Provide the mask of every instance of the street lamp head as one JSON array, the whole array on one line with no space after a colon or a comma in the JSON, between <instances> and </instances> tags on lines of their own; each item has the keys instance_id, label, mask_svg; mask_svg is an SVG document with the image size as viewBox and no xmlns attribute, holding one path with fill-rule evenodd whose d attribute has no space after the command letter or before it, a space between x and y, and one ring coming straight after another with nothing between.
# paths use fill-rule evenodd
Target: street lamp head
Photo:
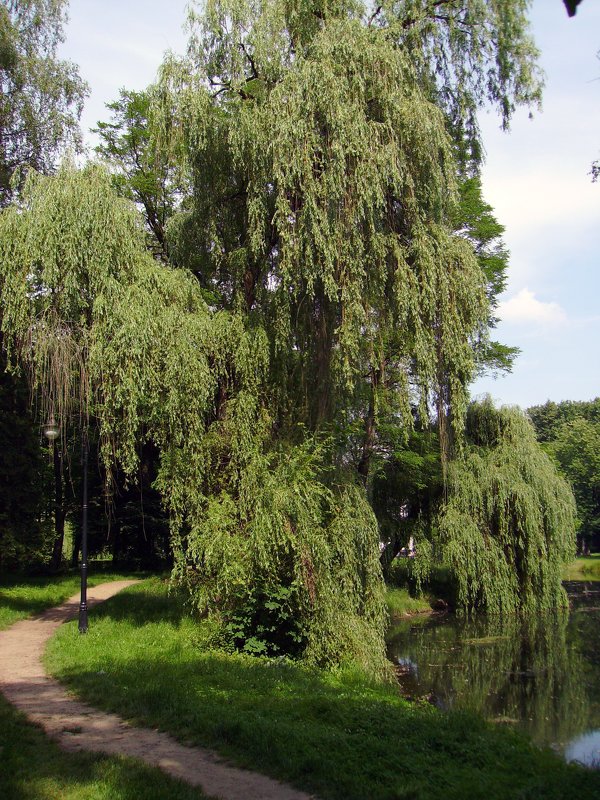
<instances>
[{"instance_id":1,"label":"street lamp head","mask_svg":"<svg viewBox=\"0 0 600 800\"><path fill-rule=\"evenodd\" d=\"M43 432L46 438L51 442L55 440L59 437L60 431L59 426L52 420L46 424L43 428Z\"/></svg>"}]
</instances>

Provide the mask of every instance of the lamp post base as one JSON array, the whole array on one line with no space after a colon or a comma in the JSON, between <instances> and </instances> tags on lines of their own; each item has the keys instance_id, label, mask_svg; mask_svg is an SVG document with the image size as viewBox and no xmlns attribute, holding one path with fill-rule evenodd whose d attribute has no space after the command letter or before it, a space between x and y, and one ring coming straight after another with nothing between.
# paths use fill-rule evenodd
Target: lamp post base
<instances>
[{"instance_id":1,"label":"lamp post base","mask_svg":"<svg viewBox=\"0 0 600 800\"><path fill-rule=\"evenodd\" d=\"M87 633L88 627L87 602L87 563L82 562L81 569L81 599L79 609L79 622L78 627L81 634Z\"/></svg>"}]
</instances>

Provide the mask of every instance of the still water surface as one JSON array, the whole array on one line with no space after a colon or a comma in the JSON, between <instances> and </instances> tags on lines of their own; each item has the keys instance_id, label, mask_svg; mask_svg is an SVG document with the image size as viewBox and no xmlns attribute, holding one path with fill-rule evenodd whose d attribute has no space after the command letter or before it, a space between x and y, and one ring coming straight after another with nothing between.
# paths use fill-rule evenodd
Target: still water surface
<instances>
[{"instance_id":1,"label":"still water surface","mask_svg":"<svg viewBox=\"0 0 600 800\"><path fill-rule=\"evenodd\" d=\"M600 768L600 583L572 583L565 584L572 607L571 613L552 613L534 618L502 620L481 617L466 622L448 614L413 618L394 627L389 636L389 655L397 666L403 688L414 697L428 696L442 709L458 708L474 710L499 724L516 725L528 732L536 743L554 747L568 760L575 760Z\"/></svg>"}]
</instances>

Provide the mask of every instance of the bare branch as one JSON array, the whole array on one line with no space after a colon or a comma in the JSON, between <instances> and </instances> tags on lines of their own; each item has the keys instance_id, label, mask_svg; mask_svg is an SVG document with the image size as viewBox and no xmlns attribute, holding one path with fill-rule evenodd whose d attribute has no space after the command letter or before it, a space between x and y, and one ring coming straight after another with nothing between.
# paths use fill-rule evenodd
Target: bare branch
<instances>
[{"instance_id":1,"label":"bare branch","mask_svg":"<svg viewBox=\"0 0 600 800\"><path fill-rule=\"evenodd\" d=\"M370 17L368 22L368 26L371 27L372 24L378 16L382 10L382 5L379 5L375 10Z\"/></svg>"}]
</instances>

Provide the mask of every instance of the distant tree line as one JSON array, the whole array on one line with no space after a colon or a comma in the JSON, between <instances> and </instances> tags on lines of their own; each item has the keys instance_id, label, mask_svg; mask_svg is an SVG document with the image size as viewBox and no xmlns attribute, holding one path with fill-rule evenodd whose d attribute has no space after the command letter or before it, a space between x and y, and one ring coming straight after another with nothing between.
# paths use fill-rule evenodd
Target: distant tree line
<instances>
[{"instance_id":1,"label":"distant tree line","mask_svg":"<svg viewBox=\"0 0 600 800\"><path fill-rule=\"evenodd\" d=\"M558 403L549 401L543 405L531 407L527 412L535 428L539 440L548 454L554 459L563 474L572 485L577 505L578 531L578 549L580 553L600 552L600 397L590 401L565 401Z\"/></svg>"}]
</instances>

